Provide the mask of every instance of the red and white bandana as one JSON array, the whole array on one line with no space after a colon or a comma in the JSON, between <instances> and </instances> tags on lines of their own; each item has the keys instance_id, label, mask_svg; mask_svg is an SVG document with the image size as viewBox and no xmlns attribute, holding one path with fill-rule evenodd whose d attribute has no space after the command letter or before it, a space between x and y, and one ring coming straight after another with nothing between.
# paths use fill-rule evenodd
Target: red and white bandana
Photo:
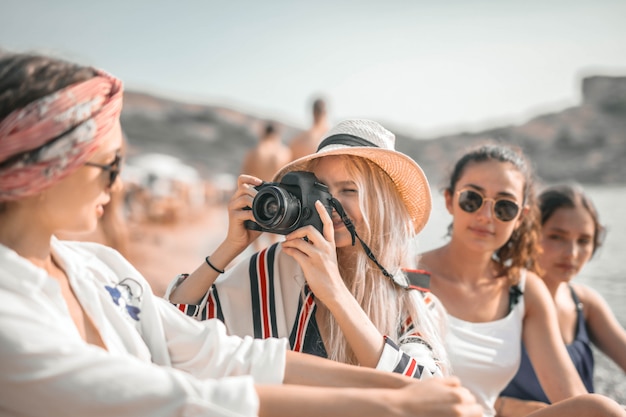
<instances>
[{"instance_id":1,"label":"red and white bandana","mask_svg":"<svg viewBox=\"0 0 626 417\"><path fill-rule=\"evenodd\" d=\"M0 122L0 202L16 200L29 196L35 195L69 175L84 164L98 148L101 140L115 125L119 118L122 106L123 85L120 80L98 69L97 75L89 80L71 85L54 93L37 100L20 109L15 110Z\"/></svg>"}]
</instances>

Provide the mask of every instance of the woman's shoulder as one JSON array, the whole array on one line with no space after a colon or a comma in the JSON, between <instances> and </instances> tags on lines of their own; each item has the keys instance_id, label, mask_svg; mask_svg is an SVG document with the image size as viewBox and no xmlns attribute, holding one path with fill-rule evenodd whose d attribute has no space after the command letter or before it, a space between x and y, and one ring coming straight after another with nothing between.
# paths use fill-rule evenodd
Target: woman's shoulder
<instances>
[{"instance_id":1,"label":"woman's shoulder","mask_svg":"<svg viewBox=\"0 0 626 417\"><path fill-rule=\"evenodd\" d=\"M535 293L538 291L547 291L547 288L543 280L535 273L531 271L526 270L522 270L520 277L520 284L522 284L525 292Z\"/></svg>"},{"instance_id":2,"label":"woman's shoulder","mask_svg":"<svg viewBox=\"0 0 626 417\"><path fill-rule=\"evenodd\" d=\"M88 241L84 241L62 240L54 238L53 237L52 246L65 251L69 253L73 253L74 255L86 257L95 256L99 258L107 258L125 259L122 254L115 249L100 243Z\"/></svg>"},{"instance_id":3,"label":"woman's shoulder","mask_svg":"<svg viewBox=\"0 0 626 417\"><path fill-rule=\"evenodd\" d=\"M440 260L440 253L442 248L437 248L425 252L418 255L417 260L417 268L428 272L432 274L436 273Z\"/></svg>"},{"instance_id":4,"label":"woman's shoulder","mask_svg":"<svg viewBox=\"0 0 626 417\"><path fill-rule=\"evenodd\" d=\"M527 311L539 311L542 315L553 303L553 299L547 287L544 282L536 273L527 270L525 277L525 281L523 291L523 295L526 308Z\"/></svg>"},{"instance_id":5,"label":"woman's shoulder","mask_svg":"<svg viewBox=\"0 0 626 417\"><path fill-rule=\"evenodd\" d=\"M64 259L64 262L68 262L78 268L84 267L91 270L101 272L110 271L119 276L131 274L134 277L139 277L143 280L142 274L120 253L117 250L105 245L95 242L60 240L53 238L52 245L53 249Z\"/></svg>"},{"instance_id":6,"label":"woman's shoulder","mask_svg":"<svg viewBox=\"0 0 626 417\"><path fill-rule=\"evenodd\" d=\"M581 303L588 309L602 306L607 305L607 303L602 295L594 289L588 286L582 284L576 283L571 283L570 285Z\"/></svg>"},{"instance_id":7,"label":"woman's shoulder","mask_svg":"<svg viewBox=\"0 0 626 417\"><path fill-rule=\"evenodd\" d=\"M216 280L216 286L221 287L228 285L239 285L238 282L247 281L253 276L257 279L261 279L267 276L271 275L273 279L282 280L297 275L303 276L299 265L295 259L285 254L280 243L275 243L267 247L244 257L239 260L230 268Z\"/></svg>"}]
</instances>

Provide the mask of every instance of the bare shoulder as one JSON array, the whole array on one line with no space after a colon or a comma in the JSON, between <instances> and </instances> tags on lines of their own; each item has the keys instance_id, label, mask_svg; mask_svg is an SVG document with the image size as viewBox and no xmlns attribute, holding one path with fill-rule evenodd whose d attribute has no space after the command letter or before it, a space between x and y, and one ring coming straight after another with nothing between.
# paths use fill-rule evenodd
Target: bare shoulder
<instances>
[{"instance_id":1,"label":"bare shoulder","mask_svg":"<svg viewBox=\"0 0 626 417\"><path fill-rule=\"evenodd\" d=\"M281 144L281 145L278 152L281 157L282 161L286 161L284 162L286 163L291 161L292 153L290 147L284 144Z\"/></svg>"},{"instance_id":2,"label":"bare shoulder","mask_svg":"<svg viewBox=\"0 0 626 417\"><path fill-rule=\"evenodd\" d=\"M440 262L441 256L441 248L437 248L423 253L418 256L417 261L418 268L428 271L432 274L436 274L439 269Z\"/></svg>"},{"instance_id":3,"label":"bare shoulder","mask_svg":"<svg viewBox=\"0 0 626 417\"><path fill-rule=\"evenodd\" d=\"M318 144L318 138L313 135L310 131L306 131L293 138L289 143L289 147L292 153L292 158L296 159L316 152Z\"/></svg>"},{"instance_id":4,"label":"bare shoulder","mask_svg":"<svg viewBox=\"0 0 626 417\"><path fill-rule=\"evenodd\" d=\"M527 271L526 274L524 288L524 292L528 292L532 295L549 292L543 280L535 273L531 271Z\"/></svg>"},{"instance_id":5,"label":"bare shoulder","mask_svg":"<svg viewBox=\"0 0 626 417\"><path fill-rule=\"evenodd\" d=\"M588 286L576 283L577 284L571 283L572 286L576 294L584 306L594 308L602 306L607 305L607 303L603 297L594 289Z\"/></svg>"},{"instance_id":6,"label":"bare shoulder","mask_svg":"<svg viewBox=\"0 0 626 417\"><path fill-rule=\"evenodd\" d=\"M532 309L532 306L544 306L552 303L552 299L550 293L543 280L536 274L527 270L524 288L524 296L525 304Z\"/></svg>"}]
</instances>

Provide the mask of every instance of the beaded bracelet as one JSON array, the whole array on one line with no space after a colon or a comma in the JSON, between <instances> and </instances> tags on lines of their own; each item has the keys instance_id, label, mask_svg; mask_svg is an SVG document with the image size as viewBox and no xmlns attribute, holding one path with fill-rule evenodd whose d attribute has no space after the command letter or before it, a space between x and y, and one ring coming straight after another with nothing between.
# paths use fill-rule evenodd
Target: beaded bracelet
<instances>
[{"instance_id":1,"label":"beaded bracelet","mask_svg":"<svg viewBox=\"0 0 626 417\"><path fill-rule=\"evenodd\" d=\"M209 267L213 269L215 271L221 274L222 274L226 271L219 269L210 262L209 256L206 256L205 260Z\"/></svg>"}]
</instances>

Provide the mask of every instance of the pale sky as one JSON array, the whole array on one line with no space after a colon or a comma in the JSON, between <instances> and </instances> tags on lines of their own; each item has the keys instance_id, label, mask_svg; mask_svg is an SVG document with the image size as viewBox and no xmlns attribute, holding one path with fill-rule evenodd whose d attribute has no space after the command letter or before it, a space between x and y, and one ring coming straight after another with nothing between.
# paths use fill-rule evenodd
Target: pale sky
<instances>
[{"instance_id":1,"label":"pale sky","mask_svg":"<svg viewBox=\"0 0 626 417\"><path fill-rule=\"evenodd\" d=\"M327 1L268 0L264 1L208 1L111 0L99 2L80 0L0 0L0 48L16 51L43 52L104 69L123 79L128 89L141 90L193 102L222 105L266 117L275 117L302 128L310 123L310 97L320 94L328 99L332 123L348 117L367 117L422 137L466 129L475 130L504 124L521 123L536 114L562 109L580 102L580 78L587 74L626 75L626 0L551 0Z\"/></svg>"}]
</instances>

